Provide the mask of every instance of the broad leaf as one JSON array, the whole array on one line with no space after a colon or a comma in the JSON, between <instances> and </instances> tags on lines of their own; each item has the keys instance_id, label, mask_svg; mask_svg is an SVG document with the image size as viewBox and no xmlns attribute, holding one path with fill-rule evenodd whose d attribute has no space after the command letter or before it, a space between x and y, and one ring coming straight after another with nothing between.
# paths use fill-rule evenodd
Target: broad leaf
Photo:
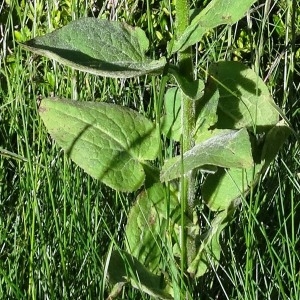
<instances>
[{"instance_id":1,"label":"broad leaf","mask_svg":"<svg viewBox=\"0 0 300 300\"><path fill-rule=\"evenodd\" d=\"M124 191L133 191L139 188L145 180L145 174L141 162L145 160L151 160L156 158L158 151L158 143L159 137L158 132L150 121L136 112L132 110L112 104L102 103L83 102L52 98L42 100L39 112L49 132L59 145L63 148L73 161L85 170L90 175L102 181L109 186L117 190Z\"/></svg>"},{"instance_id":2,"label":"broad leaf","mask_svg":"<svg viewBox=\"0 0 300 300\"><path fill-rule=\"evenodd\" d=\"M213 220L211 224L211 228L204 234L200 237L201 243L196 256L190 264L188 268L188 273L193 277L197 278L201 276L212 266L217 267L220 259L221 249L219 242L219 236L221 232L226 226L228 222L227 220L229 212L227 211L223 211L216 216Z\"/></svg>"},{"instance_id":3,"label":"broad leaf","mask_svg":"<svg viewBox=\"0 0 300 300\"><path fill-rule=\"evenodd\" d=\"M162 276L153 274L142 264L134 257L124 251L112 251L110 259L108 269L108 273L110 281L115 284L119 287L128 282L134 287L154 297L161 299L173 299L169 292L171 288L165 281Z\"/></svg>"},{"instance_id":4,"label":"broad leaf","mask_svg":"<svg viewBox=\"0 0 300 300\"><path fill-rule=\"evenodd\" d=\"M189 265L194 259L196 255L200 245L200 241L199 237L200 227L198 223L198 218L195 211L194 211L192 216L193 220L191 218L187 218L185 228L187 229L186 232L186 238L187 264ZM182 252L181 245L181 240L180 238L182 234L182 228L180 220L178 222L174 224L174 229L173 234L172 236L174 241L173 246L173 250L172 248L173 255L179 259L181 259Z\"/></svg>"},{"instance_id":5,"label":"broad leaf","mask_svg":"<svg viewBox=\"0 0 300 300\"><path fill-rule=\"evenodd\" d=\"M218 118L217 113L217 109L220 96L219 91L214 81L209 77L207 82L205 86L204 94L200 101L197 102L196 111L197 116L196 125L195 141L198 143L208 138L212 137L217 130L214 130L214 134L212 131L213 126L217 123Z\"/></svg>"},{"instance_id":6,"label":"broad leaf","mask_svg":"<svg viewBox=\"0 0 300 300\"><path fill-rule=\"evenodd\" d=\"M198 79L199 80L190 81L185 78L187 77L182 76L180 70L176 67L172 65L170 65L168 69L169 74L171 74L175 79L182 92L188 97L192 100L198 100L203 94L204 89L204 85L203 81Z\"/></svg>"},{"instance_id":7,"label":"broad leaf","mask_svg":"<svg viewBox=\"0 0 300 300\"><path fill-rule=\"evenodd\" d=\"M224 130L219 134L197 145L183 154L183 161L180 156L172 158L166 162L162 168L161 177L161 181L168 181L180 177L182 173L182 163L184 175L185 174L194 169L206 165L212 165L230 168L230 167L243 168L253 165L250 139L246 129L242 129L238 131L230 130Z\"/></svg>"},{"instance_id":8,"label":"broad leaf","mask_svg":"<svg viewBox=\"0 0 300 300\"><path fill-rule=\"evenodd\" d=\"M273 161L281 147L291 132L290 128L288 127L281 121L269 131L266 135L261 154L260 162L259 162L253 167L242 169L233 168L228 170L220 169L214 174L210 174L206 179L202 188L203 199L211 210L215 211L225 209L234 201L239 201L239 198L246 195L256 184L260 175L269 165ZM263 146L259 145L257 145L258 150Z\"/></svg>"},{"instance_id":9,"label":"broad leaf","mask_svg":"<svg viewBox=\"0 0 300 300\"><path fill-rule=\"evenodd\" d=\"M275 125L267 134L265 139L264 146L262 152L262 161L264 161L265 167L264 165L265 169L275 158L278 152L288 137L292 132L291 128L287 126L284 120L282 120Z\"/></svg>"},{"instance_id":10,"label":"broad leaf","mask_svg":"<svg viewBox=\"0 0 300 300\"><path fill-rule=\"evenodd\" d=\"M216 81L220 96L217 113L218 115L218 121L215 126L217 128L231 128L239 129L245 127L257 133L264 132L278 122L279 116L272 98L265 83L258 76L255 72L238 62L219 62L212 65L209 70L210 74Z\"/></svg>"},{"instance_id":11,"label":"broad leaf","mask_svg":"<svg viewBox=\"0 0 300 300\"><path fill-rule=\"evenodd\" d=\"M167 137L176 141L180 141L182 132L181 115L181 90L176 87L167 90L165 94L164 100L165 114L161 119L161 126L162 124L161 130ZM199 98L202 93L202 87L199 96ZM202 86L202 80L201 83Z\"/></svg>"},{"instance_id":12,"label":"broad leaf","mask_svg":"<svg viewBox=\"0 0 300 300\"><path fill-rule=\"evenodd\" d=\"M184 50L188 47L200 41L205 33L214 28L220 25L227 24L231 24L235 23L244 16L246 12L254 2L258 0L245 0L241 1L231 0L212 0L197 16L193 18L191 23L184 32L175 43L171 53Z\"/></svg>"},{"instance_id":13,"label":"broad leaf","mask_svg":"<svg viewBox=\"0 0 300 300\"><path fill-rule=\"evenodd\" d=\"M215 174L209 174L206 179L203 185L202 189L202 193L203 199L209 208L213 211L218 211L223 210L229 207L233 201L239 201L240 196L246 196L250 190L257 182L261 173L262 168L262 164L258 164L254 167L251 167L246 169L242 169L232 168L228 170L223 169L219 169Z\"/></svg>"},{"instance_id":14,"label":"broad leaf","mask_svg":"<svg viewBox=\"0 0 300 300\"><path fill-rule=\"evenodd\" d=\"M124 23L92 18L84 18L72 22L58 30L40 37L35 38L24 43L23 47L37 54L45 56L79 70L102 76L127 78L152 73L161 73L166 63L165 57L158 60L151 60L144 55L149 46L149 42L143 30L139 28L134 28Z\"/></svg>"},{"instance_id":15,"label":"broad leaf","mask_svg":"<svg viewBox=\"0 0 300 300\"><path fill-rule=\"evenodd\" d=\"M162 248L165 241L164 235L167 229L167 213L169 212L169 216L174 221L178 219L180 214L178 198L174 191L171 188L169 195L167 195L166 190L161 183L156 183L151 187L141 192L137 198L137 200L131 209L129 214L125 232L126 234L126 246L128 251L142 263L149 270L156 273L160 268L160 262L162 254Z\"/></svg>"}]
</instances>

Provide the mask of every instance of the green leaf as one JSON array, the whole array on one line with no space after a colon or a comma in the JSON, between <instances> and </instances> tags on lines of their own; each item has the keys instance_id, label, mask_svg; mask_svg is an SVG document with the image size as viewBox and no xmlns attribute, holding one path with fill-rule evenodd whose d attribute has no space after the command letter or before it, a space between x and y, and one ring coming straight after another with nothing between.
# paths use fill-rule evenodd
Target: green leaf
<instances>
[{"instance_id":1,"label":"green leaf","mask_svg":"<svg viewBox=\"0 0 300 300\"><path fill-rule=\"evenodd\" d=\"M208 138L212 137L212 128L218 122L217 109L220 96L218 88L214 81L209 77L207 82L205 86L204 94L200 101L197 102L196 110L197 118L196 123L196 127L195 140L196 144L201 142ZM215 133L218 130L214 130Z\"/></svg>"},{"instance_id":2,"label":"green leaf","mask_svg":"<svg viewBox=\"0 0 300 300\"><path fill-rule=\"evenodd\" d=\"M179 88L175 87L167 90L165 94L164 100L165 114L161 119L161 130L167 137L176 141L180 141L182 132L181 115L181 92ZM201 96L203 92L203 81L198 81L201 82L201 91L197 97ZM190 100L193 101L193 99Z\"/></svg>"},{"instance_id":3,"label":"green leaf","mask_svg":"<svg viewBox=\"0 0 300 300\"><path fill-rule=\"evenodd\" d=\"M255 154L256 158L256 166L245 166L243 170L232 165L230 170L219 169L215 174L210 174L206 179L202 188L202 193L204 200L211 210L217 211L225 209L234 201L238 201L239 197L246 195L257 182L260 175L268 165L274 158L280 146L286 138L287 128L273 126L277 123L279 116L279 111L270 95L266 85L252 70L247 68L241 64L236 62L220 62L215 64L210 68L209 72L217 87L213 86L210 92L206 89L203 99L211 97L201 110L197 123L203 119L203 128L199 129L196 135L196 140L198 141L217 134L226 128L247 128L256 134L261 133L266 135L266 140L261 157L261 145L252 150L252 152L260 152ZM217 117L217 121L212 115L210 121L205 125L205 116L210 113L208 104L211 104L211 110L213 113L217 102L217 90L221 96L218 102Z\"/></svg>"},{"instance_id":4,"label":"green leaf","mask_svg":"<svg viewBox=\"0 0 300 300\"><path fill-rule=\"evenodd\" d=\"M174 222L179 218L180 214L178 198L174 190L170 189L169 196L166 192L166 190L161 183L157 183L139 194L136 201L129 214L125 232L126 234L126 247L129 253L135 257L149 270L156 273L160 268L160 264L162 253L162 248L165 241L164 235L165 235L167 227L167 212Z\"/></svg>"},{"instance_id":5,"label":"green leaf","mask_svg":"<svg viewBox=\"0 0 300 300\"><path fill-rule=\"evenodd\" d=\"M17 160L20 160L25 162L29 160L28 159L22 156L10 151L5 149L1 147L0 148L0 156L2 156Z\"/></svg>"},{"instance_id":6,"label":"green leaf","mask_svg":"<svg viewBox=\"0 0 300 300\"><path fill-rule=\"evenodd\" d=\"M210 67L209 72L213 79L215 79L219 90L220 96L217 113L218 115L218 121L214 127L221 129L227 128L234 129L239 129L245 127L257 133L264 132L272 127L278 122L279 116L272 98L267 87L261 78L252 70L238 62L218 62Z\"/></svg>"},{"instance_id":7,"label":"green leaf","mask_svg":"<svg viewBox=\"0 0 300 300\"><path fill-rule=\"evenodd\" d=\"M191 23L184 32L174 44L172 51L172 53L185 50L188 47L200 41L205 33L214 28L221 25L226 24L233 24L243 17L252 4L258 0L245 0L241 1L231 0L212 0L197 16L193 18Z\"/></svg>"},{"instance_id":8,"label":"green leaf","mask_svg":"<svg viewBox=\"0 0 300 300\"><path fill-rule=\"evenodd\" d=\"M203 199L211 210L215 211L225 209L234 201L239 201L240 196L246 196L249 191L256 185L260 176L267 168L276 156L279 150L289 135L293 131L281 121L270 130L267 132L263 146L259 145L257 147L259 151L262 148L260 160L254 167L243 169L239 169L233 168L228 170L220 169L214 174L208 175L203 185L202 190Z\"/></svg>"},{"instance_id":9,"label":"green leaf","mask_svg":"<svg viewBox=\"0 0 300 300\"><path fill-rule=\"evenodd\" d=\"M149 42L143 30L139 28L134 28L124 23L110 21L92 18L84 18L72 22L58 30L40 37L32 39L21 45L25 48L37 54L45 56L79 70L102 76L126 78L152 73L161 73L166 63L166 59L152 60L146 57L145 54L149 46Z\"/></svg>"},{"instance_id":10,"label":"green leaf","mask_svg":"<svg viewBox=\"0 0 300 300\"><path fill-rule=\"evenodd\" d=\"M230 167L243 168L253 165L250 139L246 129L242 129L238 131L230 130L223 130L220 134L202 142L183 154L183 162L180 156L172 158L166 162L162 168L161 177L161 181L168 181L180 177L182 173L182 163L184 168L183 172L184 174L196 168L206 165L212 165L230 168Z\"/></svg>"},{"instance_id":11,"label":"green leaf","mask_svg":"<svg viewBox=\"0 0 300 300\"><path fill-rule=\"evenodd\" d=\"M200 80L188 81L185 76L182 76L180 71L176 66L170 65L168 69L169 74L171 74L175 79L182 92L188 97L192 100L196 100L200 99L203 94L204 88L204 84L202 80Z\"/></svg>"},{"instance_id":12,"label":"green leaf","mask_svg":"<svg viewBox=\"0 0 300 300\"><path fill-rule=\"evenodd\" d=\"M219 242L219 237L221 232L226 226L228 222L228 218L229 212L227 211L223 211L216 216L212 221L210 229L204 234L200 237L201 243L196 256L190 264L188 268L188 272L193 278L197 278L201 276L212 266L217 267L220 259L221 249Z\"/></svg>"},{"instance_id":13,"label":"green leaf","mask_svg":"<svg viewBox=\"0 0 300 300\"><path fill-rule=\"evenodd\" d=\"M154 297L158 297L160 299L173 299L169 292L171 288L165 281L163 277L159 275L155 275L148 271L143 264L142 264L134 257L124 251L112 251L110 259L108 269L109 278L112 283L119 284L120 282L121 286L125 282L130 283L133 287L143 291L148 294Z\"/></svg>"},{"instance_id":14,"label":"green leaf","mask_svg":"<svg viewBox=\"0 0 300 300\"><path fill-rule=\"evenodd\" d=\"M117 190L124 191L135 191L144 183L145 175L141 162L145 160L152 160L156 158L159 148L158 144L159 136L158 132L152 123L143 116L132 110L112 104L102 103L83 102L52 98L42 100L39 110L41 116L49 132L59 145L63 148L73 161L86 171L90 175L102 181L109 186Z\"/></svg>"},{"instance_id":15,"label":"green leaf","mask_svg":"<svg viewBox=\"0 0 300 300\"><path fill-rule=\"evenodd\" d=\"M252 167L246 169L242 169L232 168L228 170L223 169L219 169L216 173L208 175L202 187L202 192L203 200L212 211L220 211L225 209L229 207L234 201L239 201L240 196L246 196L250 190L257 182L259 178L260 174L262 170L262 164L258 164Z\"/></svg>"},{"instance_id":16,"label":"green leaf","mask_svg":"<svg viewBox=\"0 0 300 300\"><path fill-rule=\"evenodd\" d=\"M165 110L166 114L162 117L161 124L161 129L162 131L167 137L176 141L180 141L181 136L182 132L181 117L181 94L179 88L169 88L165 94L164 101Z\"/></svg>"},{"instance_id":17,"label":"green leaf","mask_svg":"<svg viewBox=\"0 0 300 300\"><path fill-rule=\"evenodd\" d=\"M262 152L262 159L264 162L264 168L266 168L275 158L278 152L288 137L292 132L291 128L287 126L284 120L282 120L279 122L267 133Z\"/></svg>"}]
</instances>

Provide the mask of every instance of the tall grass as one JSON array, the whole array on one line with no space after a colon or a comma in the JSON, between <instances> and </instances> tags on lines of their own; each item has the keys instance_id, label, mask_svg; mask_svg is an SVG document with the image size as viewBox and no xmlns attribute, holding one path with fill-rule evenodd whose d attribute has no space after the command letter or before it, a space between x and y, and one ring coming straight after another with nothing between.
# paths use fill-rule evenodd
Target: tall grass
<instances>
[{"instance_id":1,"label":"tall grass","mask_svg":"<svg viewBox=\"0 0 300 300\"><path fill-rule=\"evenodd\" d=\"M146 78L126 80L107 79L81 73L21 50L16 43L50 31L82 16L101 14L108 18L123 20L143 27L152 42L151 57L160 55L154 47L159 46L165 52L165 42L172 34L173 15L163 14L162 6L172 12L172 5L167 1L155 1L143 3L136 1L120 1L116 6L108 8L106 2L102 6L99 0L94 7L90 1L52 1L48 0L24 1L11 0L0 3L0 205L0 299L105 299L110 289L105 273L106 255L109 248L123 245L123 227L135 196L115 192L88 176L68 159L47 133L37 113L39 99L53 95L81 100L113 102L131 107L154 119L159 112L159 80ZM219 269L210 269L207 274L196 282L196 288L175 286L178 292L192 299L300 299L300 224L299 143L295 136L291 136L274 162L260 180L258 185L242 203L221 238L223 252ZM209 33L197 47L196 64L203 67L219 59L239 59L253 67L266 81L275 100L285 113L296 131L299 131L300 67L299 63L300 7L296 0L280 1L262 1L237 25ZM149 299L143 294L127 286L122 292L121 299ZM163 156L171 156L176 146L163 143ZM159 33L165 38L160 42L157 38Z\"/></svg>"}]
</instances>

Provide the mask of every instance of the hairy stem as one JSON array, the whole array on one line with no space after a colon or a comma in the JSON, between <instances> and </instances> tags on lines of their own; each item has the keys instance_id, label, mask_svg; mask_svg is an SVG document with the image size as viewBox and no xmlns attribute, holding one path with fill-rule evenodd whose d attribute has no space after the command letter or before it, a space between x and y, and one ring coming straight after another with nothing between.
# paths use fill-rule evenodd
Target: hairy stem
<instances>
[{"instance_id":1,"label":"hairy stem","mask_svg":"<svg viewBox=\"0 0 300 300\"><path fill-rule=\"evenodd\" d=\"M194 189L192 174L190 174L183 177L181 181L181 230L182 228L181 237L181 271L183 276L187 266L187 250L186 246L187 242L186 217L190 214L191 210L193 194L190 192ZM193 131L195 124L195 106L194 102L181 92L181 113L182 136L181 145L181 155L193 147L194 143L193 136ZM189 24L189 0L176 0L176 37L178 40ZM193 68L191 48L190 47L185 50L178 53L178 62L181 75L185 76L185 78L191 81L193 80Z\"/></svg>"}]
</instances>

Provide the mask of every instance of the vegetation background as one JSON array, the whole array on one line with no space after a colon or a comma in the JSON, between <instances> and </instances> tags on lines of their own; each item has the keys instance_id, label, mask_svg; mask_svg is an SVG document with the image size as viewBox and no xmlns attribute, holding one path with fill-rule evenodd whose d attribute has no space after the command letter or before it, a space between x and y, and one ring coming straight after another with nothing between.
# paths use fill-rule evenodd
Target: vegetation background
<instances>
[{"instance_id":1,"label":"vegetation background","mask_svg":"<svg viewBox=\"0 0 300 300\"><path fill-rule=\"evenodd\" d=\"M37 113L39 99L53 95L80 100L113 102L133 108L154 119L154 102L158 96L159 78L145 77L127 80L102 78L78 72L20 49L18 43L49 32L81 17L90 16L125 21L129 24L142 27L146 32L151 44L149 55L157 58L166 51L166 43L173 36L174 12L174 3L168 0L111 0L107 1L73 0L4 0L0 5L0 299L105 299L108 295L110 287L105 277L106 253L113 240L121 247L123 242L122 232L134 195L115 192L90 177L72 163L55 144L47 133ZM194 284L193 299L300 299L300 156L299 143L295 136L290 136L275 161L268 169L257 186L237 210L231 223L225 230L221 238L223 252L219 268L211 270ZM268 0L257 2L245 17L237 24L210 31L196 47L195 65L205 67L217 60L238 60L253 68L266 82L276 102L290 121L295 131L300 132L300 2L295 0ZM119 297L123 299L146 299L150 298L129 287ZM176 145L166 142L162 155L168 157L176 151ZM210 1L191 1L191 8L204 6ZM209 222L210 217L204 207L202 220Z\"/></svg>"}]
</instances>

